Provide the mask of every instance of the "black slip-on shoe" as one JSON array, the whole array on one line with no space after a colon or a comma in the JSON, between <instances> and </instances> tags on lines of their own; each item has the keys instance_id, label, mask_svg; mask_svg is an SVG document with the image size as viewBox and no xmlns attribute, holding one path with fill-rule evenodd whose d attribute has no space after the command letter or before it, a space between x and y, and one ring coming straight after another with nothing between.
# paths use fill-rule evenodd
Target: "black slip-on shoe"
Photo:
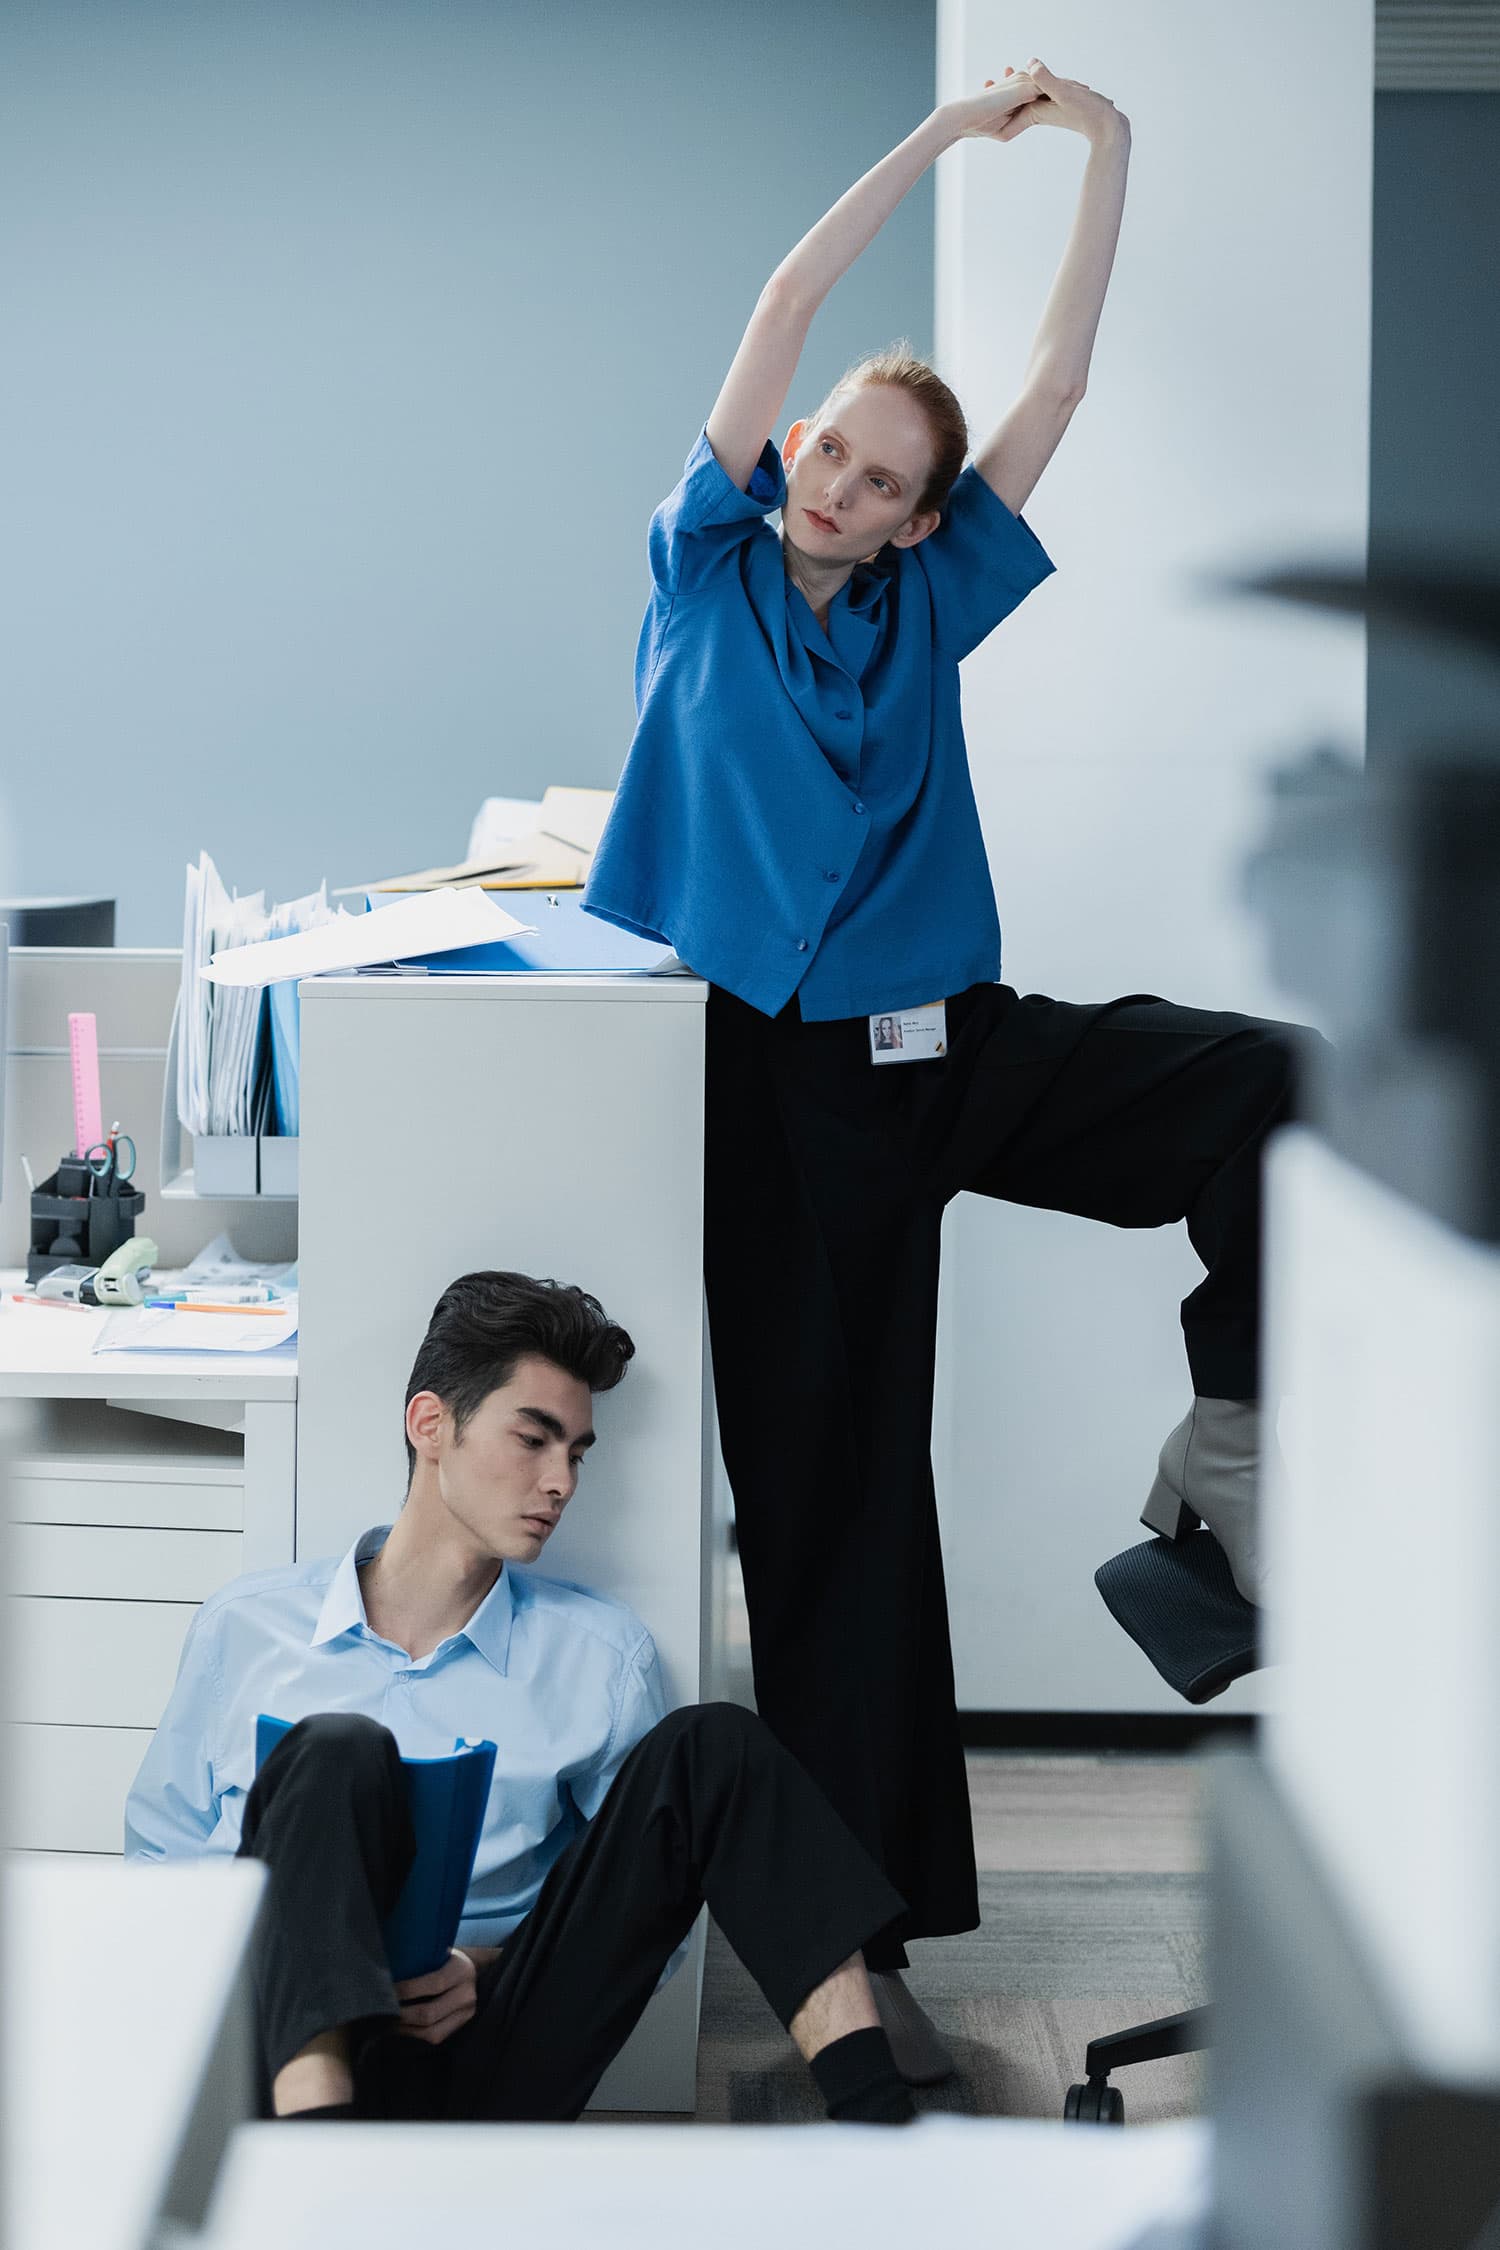
<instances>
[{"instance_id":1,"label":"black slip-on shoe","mask_svg":"<svg viewBox=\"0 0 1500 2250\"><path fill-rule=\"evenodd\" d=\"M1257 1608L1239 1593L1223 1549L1210 1532L1199 1529L1176 1541L1157 1536L1112 1558L1095 1572L1095 1583L1110 1612L1172 1688L1193 1705L1205 1703L1260 1664Z\"/></svg>"}]
</instances>

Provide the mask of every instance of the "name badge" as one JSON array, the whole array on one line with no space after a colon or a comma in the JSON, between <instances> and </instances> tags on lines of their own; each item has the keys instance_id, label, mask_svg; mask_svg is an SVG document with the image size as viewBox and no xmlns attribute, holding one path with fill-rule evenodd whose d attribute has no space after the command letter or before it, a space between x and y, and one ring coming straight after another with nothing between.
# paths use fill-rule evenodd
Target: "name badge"
<instances>
[{"instance_id":1,"label":"name badge","mask_svg":"<svg viewBox=\"0 0 1500 2250\"><path fill-rule=\"evenodd\" d=\"M920 1007L871 1015L868 1019L871 1060L876 1066L944 1057L947 1047L945 1002L940 1000Z\"/></svg>"}]
</instances>

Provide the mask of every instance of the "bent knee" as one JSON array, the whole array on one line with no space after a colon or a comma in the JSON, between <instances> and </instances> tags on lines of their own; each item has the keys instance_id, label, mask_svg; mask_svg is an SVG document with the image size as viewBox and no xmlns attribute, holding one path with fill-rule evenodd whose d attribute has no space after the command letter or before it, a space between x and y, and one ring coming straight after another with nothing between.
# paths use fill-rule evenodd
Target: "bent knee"
<instances>
[{"instance_id":1,"label":"bent knee","mask_svg":"<svg viewBox=\"0 0 1500 2250\"><path fill-rule=\"evenodd\" d=\"M295 1723L283 1740L285 1746L329 1760L339 1766L359 1770L373 1766L383 1770L400 1751L389 1728L364 1714L349 1712L323 1712L310 1715Z\"/></svg>"},{"instance_id":2,"label":"bent knee","mask_svg":"<svg viewBox=\"0 0 1500 2250\"><path fill-rule=\"evenodd\" d=\"M1271 1123L1284 1121L1298 1105L1301 1086L1316 1049L1326 1047L1319 1034L1302 1026L1267 1019L1255 1021L1239 1044L1238 1062L1255 1107L1266 1112Z\"/></svg>"},{"instance_id":3,"label":"bent knee","mask_svg":"<svg viewBox=\"0 0 1500 2250\"><path fill-rule=\"evenodd\" d=\"M707 1743L716 1749L753 1747L772 1739L769 1730L758 1716L739 1705L724 1700L679 1707L661 1725L697 1743Z\"/></svg>"}]
</instances>

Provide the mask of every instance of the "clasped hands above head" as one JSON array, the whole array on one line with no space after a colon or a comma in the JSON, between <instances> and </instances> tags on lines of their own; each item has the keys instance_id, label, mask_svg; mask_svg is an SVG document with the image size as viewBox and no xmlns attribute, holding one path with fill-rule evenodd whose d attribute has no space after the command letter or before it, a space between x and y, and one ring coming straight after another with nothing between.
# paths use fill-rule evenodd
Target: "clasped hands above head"
<instances>
[{"instance_id":1,"label":"clasped hands above head","mask_svg":"<svg viewBox=\"0 0 1500 2250\"><path fill-rule=\"evenodd\" d=\"M983 92L948 105L960 137L985 137L1009 142L1031 125L1049 124L1080 133L1091 140L1112 132L1128 133L1128 121L1108 98L1085 84L1057 76L1034 56L1022 72L1008 65L1001 81L987 80Z\"/></svg>"}]
</instances>

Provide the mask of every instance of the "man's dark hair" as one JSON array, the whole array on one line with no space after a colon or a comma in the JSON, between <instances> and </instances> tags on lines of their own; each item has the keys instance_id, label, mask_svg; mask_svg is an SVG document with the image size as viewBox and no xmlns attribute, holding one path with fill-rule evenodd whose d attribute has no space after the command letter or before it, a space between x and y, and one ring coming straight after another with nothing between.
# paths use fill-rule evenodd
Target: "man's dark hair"
<instances>
[{"instance_id":1,"label":"man's dark hair","mask_svg":"<svg viewBox=\"0 0 1500 2250\"><path fill-rule=\"evenodd\" d=\"M434 1309L407 1383L406 1404L419 1392L432 1391L450 1411L458 1436L486 1397L509 1382L520 1359L541 1357L586 1384L591 1393L613 1389L621 1380L636 1348L626 1330L609 1320L597 1299L578 1287L507 1271L478 1271L459 1277L444 1291ZM415 1449L407 1439L408 1481L416 1466Z\"/></svg>"}]
</instances>

